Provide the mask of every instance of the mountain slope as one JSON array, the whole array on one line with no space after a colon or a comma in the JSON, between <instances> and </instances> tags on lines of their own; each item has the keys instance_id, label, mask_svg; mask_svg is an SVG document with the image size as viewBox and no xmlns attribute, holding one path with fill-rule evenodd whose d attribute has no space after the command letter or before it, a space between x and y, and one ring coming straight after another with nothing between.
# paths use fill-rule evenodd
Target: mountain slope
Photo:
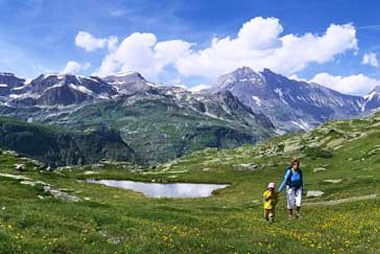
<instances>
[{"instance_id":1,"label":"mountain slope","mask_svg":"<svg viewBox=\"0 0 380 254\"><path fill-rule=\"evenodd\" d=\"M155 92L138 93L131 95L126 95L120 98L86 105L66 114L51 115L43 120L43 122L67 127L79 130L90 130L99 126L104 126L120 131L124 141L129 144L141 161L149 163L163 162L206 147L231 148L244 144L257 142L274 134L273 124L263 115L254 113L229 92L225 92L199 98L198 96L181 89L174 94ZM180 88L170 88L175 90Z\"/></svg>"},{"instance_id":2,"label":"mountain slope","mask_svg":"<svg viewBox=\"0 0 380 254\"><path fill-rule=\"evenodd\" d=\"M129 146L122 141L118 133L110 130L98 130L86 133L74 132L70 132L64 129L31 124L10 118L0 117L0 147L16 151L21 154L29 156L39 160L50 166L73 165L94 163L102 159L109 159L129 161L134 161L134 152Z\"/></svg>"}]
</instances>

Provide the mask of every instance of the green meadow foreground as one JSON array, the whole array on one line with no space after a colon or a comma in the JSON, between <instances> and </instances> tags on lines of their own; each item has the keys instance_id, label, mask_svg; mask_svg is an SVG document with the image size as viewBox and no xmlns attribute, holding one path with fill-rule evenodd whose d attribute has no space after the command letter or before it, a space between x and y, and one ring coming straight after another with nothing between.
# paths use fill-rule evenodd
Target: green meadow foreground
<instances>
[{"instance_id":1,"label":"green meadow foreground","mask_svg":"<svg viewBox=\"0 0 380 254\"><path fill-rule=\"evenodd\" d=\"M146 168L130 164L105 162L95 165L80 167L62 168L53 172L38 169L29 159L4 153L0 157L0 253L37 253L223 253L380 253L380 114L360 120L334 121L307 133L293 134L274 138L254 146L246 146L231 150L217 151L213 149L207 149L159 166ZM300 157L304 176L305 192L313 190L325 192L321 197L305 197L302 209L302 219L288 221L287 216L285 196L282 192L277 208L277 222L268 224L262 217L262 194L270 180L280 183L285 169L294 156ZM133 179L143 181L225 183L231 184L228 188L216 191L212 197L195 199L152 199L132 191L85 183L85 178L110 179ZM41 181L83 200L78 202L60 200L43 191L43 184L39 183L32 186L33 181ZM22 171L15 169L15 163L25 163ZM32 180L16 179L14 175L21 175Z\"/></svg>"}]
</instances>

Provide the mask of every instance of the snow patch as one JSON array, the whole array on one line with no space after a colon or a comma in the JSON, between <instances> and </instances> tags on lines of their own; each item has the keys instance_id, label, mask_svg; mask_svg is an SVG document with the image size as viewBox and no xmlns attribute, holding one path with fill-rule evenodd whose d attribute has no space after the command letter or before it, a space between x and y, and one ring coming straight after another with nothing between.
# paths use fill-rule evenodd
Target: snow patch
<instances>
[{"instance_id":1,"label":"snow patch","mask_svg":"<svg viewBox=\"0 0 380 254\"><path fill-rule=\"evenodd\" d=\"M53 76L57 77L57 79L63 79L64 75L65 74L51 73L49 74L44 74L44 77L45 79Z\"/></svg>"},{"instance_id":2,"label":"snow patch","mask_svg":"<svg viewBox=\"0 0 380 254\"><path fill-rule=\"evenodd\" d=\"M20 90L21 90L27 87L29 85L26 85L18 87L11 89L13 90L17 90L15 91Z\"/></svg>"},{"instance_id":3,"label":"snow patch","mask_svg":"<svg viewBox=\"0 0 380 254\"><path fill-rule=\"evenodd\" d=\"M374 91L369 94L365 96L364 95L364 99L367 101L371 101L377 94L378 96L378 93Z\"/></svg>"},{"instance_id":4,"label":"snow patch","mask_svg":"<svg viewBox=\"0 0 380 254\"><path fill-rule=\"evenodd\" d=\"M128 71L130 72L121 72L110 75L113 77L124 77L137 73L133 71Z\"/></svg>"},{"instance_id":5,"label":"snow patch","mask_svg":"<svg viewBox=\"0 0 380 254\"><path fill-rule=\"evenodd\" d=\"M300 122L294 121L292 121L293 124L297 126L303 130L307 131L311 129L310 125L306 122L301 119L296 119Z\"/></svg>"},{"instance_id":6,"label":"snow patch","mask_svg":"<svg viewBox=\"0 0 380 254\"><path fill-rule=\"evenodd\" d=\"M284 100L283 96L283 93L281 89L279 88L277 88L273 91L279 96L280 100L286 104L289 104Z\"/></svg>"},{"instance_id":7,"label":"snow patch","mask_svg":"<svg viewBox=\"0 0 380 254\"><path fill-rule=\"evenodd\" d=\"M261 106L261 100L256 96L252 96L252 98L258 106Z\"/></svg>"},{"instance_id":8,"label":"snow patch","mask_svg":"<svg viewBox=\"0 0 380 254\"><path fill-rule=\"evenodd\" d=\"M160 87L162 87L162 85L152 83L148 82L145 82L146 85L157 88Z\"/></svg>"},{"instance_id":9,"label":"snow patch","mask_svg":"<svg viewBox=\"0 0 380 254\"><path fill-rule=\"evenodd\" d=\"M80 85L69 84L69 87L73 89L92 96L95 94L92 91L85 87Z\"/></svg>"},{"instance_id":10,"label":"snow patch","mask_svg":"<svg viewBox=\"0 0 380 254\"><path fill-rule=\"evenodd\" d=\"M12 99L17 99L32 98L39 98L40 95L38 94L27 93L25 94L12 94L8 96Z\"/></svg>"}]
</instances>

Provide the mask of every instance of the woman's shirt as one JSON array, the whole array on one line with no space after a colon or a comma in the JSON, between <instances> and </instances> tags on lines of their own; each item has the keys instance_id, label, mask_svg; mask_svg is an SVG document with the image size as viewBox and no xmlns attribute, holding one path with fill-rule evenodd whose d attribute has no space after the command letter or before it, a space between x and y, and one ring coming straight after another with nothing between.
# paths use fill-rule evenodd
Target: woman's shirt
<instances>
[{"instance_id":1,"label":"woman's shirt","mask_svg":"<svg viewBox=\"0 0 380 254\"><path fill-rule=\"evenodd\" d=\"M286 171L284 178L278 190L280 192L284 189L285 185L289 186L289 187L297 189L304 186L303 185L302 171L299 167L297 170L293 171L292 168L289 167Z\"/></svg>"}]
</instances>

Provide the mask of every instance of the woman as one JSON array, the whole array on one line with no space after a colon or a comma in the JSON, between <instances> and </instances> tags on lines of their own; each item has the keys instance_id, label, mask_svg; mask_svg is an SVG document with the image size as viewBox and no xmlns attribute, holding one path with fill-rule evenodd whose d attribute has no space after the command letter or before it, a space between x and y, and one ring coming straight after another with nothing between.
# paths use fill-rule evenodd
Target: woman
<instances>
[{"instance_id":1,"label":"woman","mask_svg":"<svg viewBox=\"0 0 380 254\"><path fill-rule=\"evenodd\" d=\"M295 159L291 162L291 166L286 170L284 178L277 192L282 192L286 184L287 207L289 211L289 218L292 219L293 217L293 213L294 201L296 204L296 218L301 218L300 213L302 198L303 184L302 171L300 167L300 163L298 159Z\"/></svg>"}]
</instances>

